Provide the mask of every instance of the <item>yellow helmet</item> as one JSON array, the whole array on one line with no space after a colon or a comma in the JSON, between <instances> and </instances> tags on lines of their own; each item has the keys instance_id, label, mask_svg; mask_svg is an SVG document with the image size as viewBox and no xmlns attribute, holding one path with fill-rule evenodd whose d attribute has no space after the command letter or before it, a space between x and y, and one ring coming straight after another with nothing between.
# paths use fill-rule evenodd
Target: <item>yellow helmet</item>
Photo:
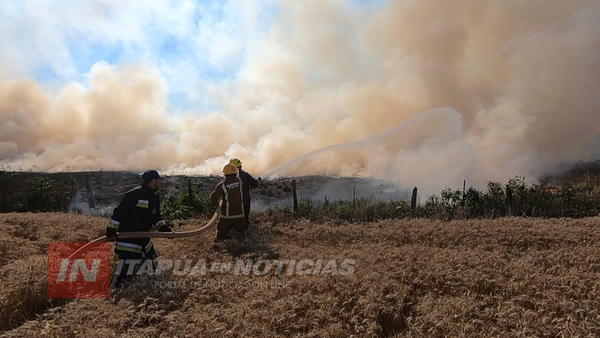
<instances>
[{"instance_id":1,"label":"yellow helmet","mask_svg":"<svg viewBox=\"0 0 600 338\"><path fill-rule=\"evenodd\" d=\"M231 164L238 168L240 168L242 166L242 162L237 158L231 158L229 162Z\"/></svg>"},{"instance_id":2,"label":"yellow helmet","mask_svg":"<svg viewBox=\"0 0 600 338\"><path fill-rule=\"evenodd\" d=\"M229 163L223 167L223 173L226 175L232 175L237 173L238 171L236 167L233 164Z\"/></svg>"}]
</instances>

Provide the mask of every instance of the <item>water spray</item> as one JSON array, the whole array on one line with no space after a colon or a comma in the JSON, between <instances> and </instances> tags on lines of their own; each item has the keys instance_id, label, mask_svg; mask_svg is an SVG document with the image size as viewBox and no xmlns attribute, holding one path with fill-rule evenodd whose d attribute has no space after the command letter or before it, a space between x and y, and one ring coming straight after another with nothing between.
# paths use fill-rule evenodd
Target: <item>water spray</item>
<instances>
[{"instance_id":1,"label":"water spray","mask_svg":"<svg viewBox=\"0 0 600 338\"><path fill-rule=\"evenodd\" d=\"M267 178L271 176L275 173L287 167L291 166L308 158L327 152L341 149L361 147L382 141L400 132L413 126L422 120L427 119L446 119L452 122L458 123L459 127L462 128L461 115L455 110L448 107L429 110L410 119L402 124L380 134L363 139L328 146L321 148L300 156L277 167L267 172L260 176L262 178Z\"/></svg>"}]
</instances>

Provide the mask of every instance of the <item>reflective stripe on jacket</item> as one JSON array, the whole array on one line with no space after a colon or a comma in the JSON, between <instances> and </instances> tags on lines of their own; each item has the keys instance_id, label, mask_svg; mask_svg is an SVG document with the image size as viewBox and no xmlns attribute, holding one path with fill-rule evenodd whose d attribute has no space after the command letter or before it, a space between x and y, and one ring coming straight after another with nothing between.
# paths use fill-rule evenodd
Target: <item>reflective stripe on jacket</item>
<instances>
[{"instance_id":1,"label":"reflective stripe on jacket","mask_svg":"<svg viewBox=\"0 0 600 338\"><path fill-rule=\"evenodd\" d=\"M149 253L153 248L153 243L151 239L123 239L115 242L115 251L117 252L122 251L131 252L139 254L142 253L142 249L145 253Z\"/></svg>"},{"instance_id":2,"label":"reflective stripe on jacket","mask_svg":"<svg viewBox=\"0 0 600 338\"><path fill-rule=\"evenodd\" d=\"M223 199L223 204L221 208L221 213L220 217L223 219L229 219L244 218L244 211L242 189L242 181L235 175L227 175L224 181L219 182L211 194L210 198L211 204L213 207L217 206L220 199Z\"/></svg>"},{"instance_id":3,"label":"reflective stripe on jacket","mask_svg":"<svg viewBox=\"0 0 600 338\"><path fill-rule=\"evenodd\" d=\"M118 206L115 208L107 226L120 232L130 232L149 231L153 226L159 229L165 224L160 211L160 197L150 188L145 185L141 185L127 192Z\"/></svg>"},{"instance_id":4,"label":"reflective stripe on jacket","mask_svg":"<svg viewBox=\"0 0 600 338\"><path fill-rule=\"evenodd\" d=\"M160 199L153 189L144 184L127 192L120 203L114 210L112 215L108 223L106 232L107 236L112 236L117 232L123 233L130 232L145 232L154 227L161 231L170 231L170 229L161 215L160 208ZM118 239L115 245L115 251L117 254L126 253L140 254L141 257L148 255L154 259L155 254L152 241L147 238L129 238L127 239Z\"/></svg>"}]
</instances>

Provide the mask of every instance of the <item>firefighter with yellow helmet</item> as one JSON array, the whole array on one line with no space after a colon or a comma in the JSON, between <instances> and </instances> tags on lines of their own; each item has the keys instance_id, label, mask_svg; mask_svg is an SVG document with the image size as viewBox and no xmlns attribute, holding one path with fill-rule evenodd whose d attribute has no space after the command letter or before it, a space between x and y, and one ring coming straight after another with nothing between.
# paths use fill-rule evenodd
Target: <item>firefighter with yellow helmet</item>
<instances>
[{"instance_id":1,"label":"firefighter with yellow helmet","mask_svg":"<svg viewBox=\"0 0 600 338\"><path fill-rule=\"evenodd\" d=\"M232 158L229 163L234 165L238 170L238 176L242 183L243 201L245 217L245 228L247 231L249 224L249 216L251 205L250 188L258 188L260 178L259 176L258 181L250 174L242 169L242 162L237 158Z\"/></svg>"},{"instance_id":2,"label":"firefighter with yellow helmet","mask_svg":"<svg viewBox=\"0 0 600 338\"><path fill-rule=\"evenodd\" d=\"M219 199L223 201L221 208L221 212L219 222L217 226L217 241L228 238L229 233L232 229L238 232L243 232L245 229L245 219L242 188L242 182L238 175L238 170L236 166L232 164L228 164L223 167L223 172L225 179L217 184L210 196L210 202L213 207L217 207L219 203Z\"/></svg>"}]
</instances>

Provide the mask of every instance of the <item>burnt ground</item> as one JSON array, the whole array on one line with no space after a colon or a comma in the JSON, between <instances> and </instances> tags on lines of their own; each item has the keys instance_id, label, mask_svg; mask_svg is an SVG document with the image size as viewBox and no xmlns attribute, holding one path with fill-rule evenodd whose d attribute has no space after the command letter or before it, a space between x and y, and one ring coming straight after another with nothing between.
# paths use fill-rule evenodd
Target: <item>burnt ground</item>
<instances>
[{"instance_id":1,"label":"burnt ground","mask_svg":"<svg viewBox=\"0 0 600 338\"><path fill-rule=\"evenodd\" d=\"M90 171L88 172L52 173L30 172L0 172L0 211L5 212L16 211L26 200L42 196L50 190L58 199L63 198L68 206L67 211L78 211L89 214L88 199L88 183L93 195L94 207L103 214L117 205L125 192L141 184L140 174L136 172L114 171ZM298 201L310 199L317 203L326 200L351 200L355 198L372 197L384 200L410 198L409 191L400 189L388 182L367 178L320 176L304 176L302 177L283 177L261 181L258 188L251 190L252 204L253 210L263 210L277 206L281 207L293 205L293 181L295 181ZM170 194L178 195L187 192L190 187L195 192L210 193L223 177L218 175L204 176L190 176L176 175L167 177L161 183L161 187L158 193L163 197Z\"/></svg>"},{"instance_id":2,"label":"burnt ground","mask_svg":"<svg viewBox=\"0 0 600 338\"><path fill-rule=\"evenodd\" d=\"M99 171L56 173L30 172L12 172L0 171L0 212L32 210L31 205L38 200L48 200L48 193L53 192L52 200L58 205L64 205L64 211L78 210L85 213L89 213L87 186L88 180L96 209L102 214L116 206L126 191L140 184L141 180L140 173L125 171ZM318 204L327 199L331 201L369 197L381 200L401 199L409 201L412 187L398 187L392 183L369 178L320 176L303 176L301 177L282 177L261 181L259 188L251 190L252 210L259 210L293 205L292 190L292 181L296 181L297 200L309 199ZM592 162L581 162L566 164L558 170L540 179L541 186L555 187L567 184L576 185L600 185L600 160ZM186 193L190 186L194 192L210 193L214 187L223 177L218 175L208 176L189 176L178 175L165 177L158 194L164 195ZM56 206L52 209L41 205L38 211L57 211ZM419 190L419 201L429 193Z\"/></svg>"}]
</instances>

